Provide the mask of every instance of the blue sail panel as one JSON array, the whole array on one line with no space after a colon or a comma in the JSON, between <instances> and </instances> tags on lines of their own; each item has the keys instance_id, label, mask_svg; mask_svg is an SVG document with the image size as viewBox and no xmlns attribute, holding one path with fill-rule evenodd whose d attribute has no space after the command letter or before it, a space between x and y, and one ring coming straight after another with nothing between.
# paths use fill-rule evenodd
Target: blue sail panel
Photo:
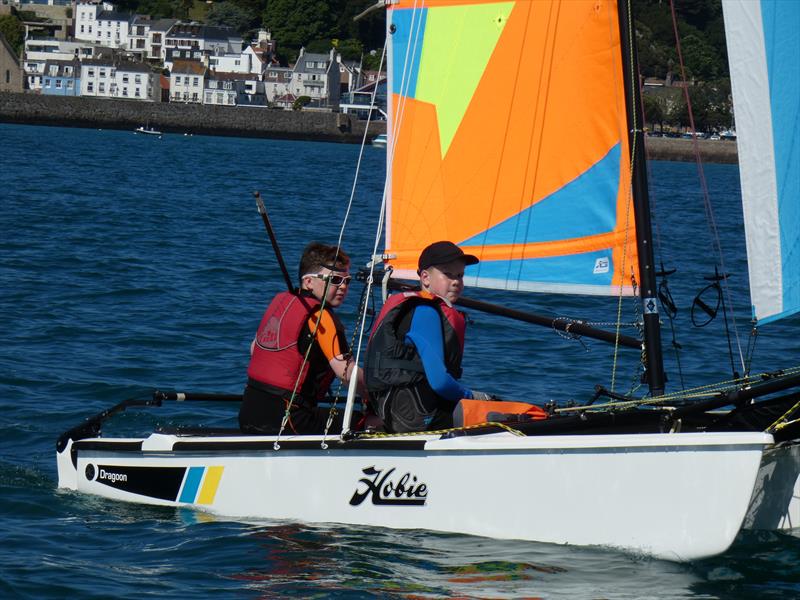
<instances>
[{"instance_id":1,"label":"blue sail panel","mask_svg":"<svg viewBox=\"0 0 800 600\"><path fill-rule=\"evenodd\" d=\"M465 246L483 246L545 242L581 238L611 232L616 225L621 149L616 143L603 158L585 172L552 194L503 222L478 235L461 242Z\"/></svg>"},{"instance_id":2,"label":"blue sail panel","mask_svg":"<svg viewBox=\"0 0 800 600\"><path fill-rule=\"evenodd\" d=\"M753 316L760 324L800 312L800 145L800 25L800 3L769 0L753 1L725 0L723 4L736 123L743 209L747 246Z\"/></svg>"}]
</instances>

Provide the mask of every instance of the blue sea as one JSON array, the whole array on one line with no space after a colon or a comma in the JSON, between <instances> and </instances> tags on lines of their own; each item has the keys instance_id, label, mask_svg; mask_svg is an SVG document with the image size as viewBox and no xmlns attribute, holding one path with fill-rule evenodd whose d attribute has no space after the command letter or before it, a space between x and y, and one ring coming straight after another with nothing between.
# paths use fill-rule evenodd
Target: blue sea
<instances>
[{"instance_id":1,"label":"blue sea","mask_svg":"<svg viewBox=\"0 0 800 600\"><path fill-rule=\"evenodd\" d=\"M61 433L120 400L161 390L240 393L245 377L249 344L268 299L284 285L252 194L260 190L292 274L308 240L336 242L351 193L360 149L353 145L176 135L156 139L129 132L0 124L0 524L0 595L5 598L518 598L663 599L800 598L800 540L797 533L743 533L725 555L689 564L675 564L613 550L510 541L419 531L293 523L237 523L189 511L129 505L57 490L55 441ZM731 361L722 316L701 329L691 325L692 300L714 273L715 238L708 228L695 164L653 163L649 172L656 220L657 260L670 271L669 286L678 312L663 328L669 391L727 379L754 340L753 373L800 364L797 317L766 326L757 337L751 335L737 167L707 164L705 172L730 288L725 307L737 318ZM466 384L511 399L585 401L598 383L622 393L638 392L637 353L585 339L567 339L552 330L472 312L470 318L464 377ZM385 151L366 147L343 241L355 264L366 264L373 245L385 172ZM620 310L624 322L635 321L636 300L565 298L468 290L465 295L565 318L582 318L610 328ZM228 403L129 411L117 418L123 425L145 428L173 422L233 426L238 406ZM355 323L360 285L354 285L341 313L350 330Z\"/></svg>"}]
</instances>

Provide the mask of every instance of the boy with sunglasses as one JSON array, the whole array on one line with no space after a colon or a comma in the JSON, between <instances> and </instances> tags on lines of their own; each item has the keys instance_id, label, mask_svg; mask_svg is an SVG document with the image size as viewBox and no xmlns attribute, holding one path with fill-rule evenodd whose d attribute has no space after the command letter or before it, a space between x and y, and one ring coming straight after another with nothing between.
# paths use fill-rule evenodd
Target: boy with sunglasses
<instances>
[{"instance_id":1,"label":"boy with sunglasses","mask_svg":"<svg viewBox=\"0 0 800 600\"><path fill-rule=\"evenodd\" d=\"M347 384L355 363L349 350L343 325L333 311L345 300L351 279L349 272L350 259L344 251L334 246L313 242L305 248L301 258L299 272L299 292L279 292L267 308L251 346L251 358L248 370L248 380L239 414L240 429L249 433L274 434L279 432L284 415L289 406L289 418L285 427L285 433L320 434L324 432L329 412L328 408L318 408L318 402L325 396L332 381L337 377ZM338 413L331 426L331 432L341 430L343 416Z\"/></svg>"}]
</instances>

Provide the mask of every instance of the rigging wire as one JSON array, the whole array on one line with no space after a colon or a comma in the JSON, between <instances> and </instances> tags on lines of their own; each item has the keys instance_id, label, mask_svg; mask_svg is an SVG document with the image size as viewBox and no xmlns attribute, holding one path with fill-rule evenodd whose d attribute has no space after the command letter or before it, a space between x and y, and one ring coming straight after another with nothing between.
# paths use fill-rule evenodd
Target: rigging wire
<instances>
[{"instance_id":1,"label":"rigging wire","mask_svg":"<svg viewBox=\"0 0 800 600\"><path fill-rule=\"evenodd\" d=\"M633 203L632 195L633 191L634 166L636 143L637 137L634 133L629 151L629 179L626 194L625 234L620 271L623 275L620 279L617 301L617 314L615 332L616 339L614 347L610 388L613 393L615 388L620 346L619 341L622 318L622 308L624 292L624 275L627 269L628 249L629 244L628 239L630 227L630 216ZM632 86L637 85L638 79L634 70L634 60L633 53L635 38L633 30L632 12L629 0L628 1L627 18L628 35L631 42L629 46L630 81ZM632 116L633 122L633 131L635 132L638 126L635 109ZM636 288L634 270L631 265L632 288ZM642 361L646 358L645 348L643 343L642 348ZM635 89L631 89L631 94L635 99ZM639 304L634 304L637 309ZM620 49L622 44L620 39Z\"/></svg>"},{"instance_id":2,"label":"rigging wire","mask_svg":"<svg viewBox=\"0 0 800 600\"><path fill-rule=\"evenodd\" d=\"M721 243L702 163L699 152L699 147L696 135L692 135L692 139L696 165L700 181L707 221L711 230L713 245L723 276L726 271ZM677 19L674 0L670 0L670 6L677 53L683 82L683 86L691 130L696 134L695 123L688 88L685 84L687 80L677 23ZM726 280L722 286L724 295L728 300L728 304L731 308L731 317L733 332L740 361L743 371L747 374L747 361L743 353L729 286ZM727 330L727 311L723 311L726 324L726 333L730 342L730 334ZM733 361L733 353L731 349L731 361Z\"/></svg>"},{"instance_id":3,"label":"rigging wire","mask_svg":"<svg viewBox=\"0 0 800 600\"><path fill-rule=\"evenodd\" d=\"M419 3L415 2L412 11L412 16L409 34L409 41L414 34L414 43L409 43L406 48L400 85L400 100L397 107L397 116L391 106L387 106L390 117L388 124L390 134L389 139L390 143L387 155L387 169L392 165L397 145L397 133L403 120L407 95L411 82L411 78L406 76L415 59L423 16L424 2ZM391 179L388 172L384 182L382 198L378 221L365 288L365 297L371 293L374 277L375 264L386 215L387 200L389 193L389 186ZM349 434L354 402L355 388L351 381L348 393L341 435L342 440ZM367 313L366 302L360 312L358 324L358 342L356 347L354 375L358 367L365 329ZM389 82L387 76L387 103L391 103L393 82ZM381 59L382 67L389 42L387 37ZM393 24L390 28L390 33L394 33Z\"/></svg>"}]
</instances>

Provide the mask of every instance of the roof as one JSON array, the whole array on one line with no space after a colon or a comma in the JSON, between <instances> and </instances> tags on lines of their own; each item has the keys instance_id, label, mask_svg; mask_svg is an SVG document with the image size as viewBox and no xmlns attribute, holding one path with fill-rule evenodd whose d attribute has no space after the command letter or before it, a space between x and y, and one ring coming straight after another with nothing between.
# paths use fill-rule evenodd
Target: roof
<instances>
[{"instance_id":1,"label":"roof","mask_svg":"<svg viewBox=\"0 0 800 600\"><path fill-rule=\"evenodd\" d=\"M303 53L298 59L295 65L295 72L323 73L327 72L331 62L331 58L329 54L308 53ZM319 67L309 67L307 64L311 62L315 63L324 62L326 66L321 68Z\"/></svg>"},{"instance_id":2,"label":"roof","mask_svg":"<svg viewBox=\"0 0 800 600\"><path fill-rule=\"evenodd\" d=\"M201 39L209 40L214 39L220 40L241 39L239 35L233 29L226 27L209 26L196 22L186 22L178 21L168 30L168 36L176 38Z\"/></svg>"},{"instance_id":3,"label":"roof","mask_svg":"<svg viewBox=\"0 0 800 600\"><path fill-rule=\"evenodd\" d=\"M54 76L67 76L64 72L64 67L70 66L73 67L73 75L67 77L78 77L80 73L80 61L76 60L46 60L44 67L44 74L48 76L51 66L57 66L57 74Z\"/></svg>"},{"instance_id":4,"label":"roof","mask_svg":"<svg viewBox=\"0 0 800 600\"><path fill-rule=\"evenodd\" d=\"M206 71L206 67L198 61L184 60L174 60L172 73L188 74L201 75L205 75Z\"/></svg>"},{"instance_id":5,"label":"roof","mask_svg":"<svg viewBox=\"0 0 800 600\"><path fill-rule=\"evenodd\" d=\"M130 13L126 13L115 11L103 11L96 15L96 20L101 21L101 20L110 21L118 21L131 22L133 15Z\"/></svg>"},{"instance_id":6,"label":"roof","mask_svg":"<svg viewBox=\"0 0 800 600\"><path fill-rule=\"evenodd\" d=\"M258 75L245 73L223 72L217 71L209 71L208 75L208 79L213 80L243 81L260 81L260 77Z\"/></svg>"},{"instance_id":7,"label":"roof","mask_svg":"<svg viewBox=\"0 0 800 600\"><path fill-rule=\"evenodd\" d=\"M16 64L19 65L19 58L14 49L10 45L7 41L4 35L0 31L0 43Z\"/></svg>"},{"instance_id":8,"label":"roof","mask_svg":"<svg viewBox=\"0 0 800 600\"><path fill-rule=\"evenodd\" d=\"M177 21L176 19L158 19L152 21L150 27L150 31L160 31L165 32L169 30Z\"/></svg>"}]
</instances>

